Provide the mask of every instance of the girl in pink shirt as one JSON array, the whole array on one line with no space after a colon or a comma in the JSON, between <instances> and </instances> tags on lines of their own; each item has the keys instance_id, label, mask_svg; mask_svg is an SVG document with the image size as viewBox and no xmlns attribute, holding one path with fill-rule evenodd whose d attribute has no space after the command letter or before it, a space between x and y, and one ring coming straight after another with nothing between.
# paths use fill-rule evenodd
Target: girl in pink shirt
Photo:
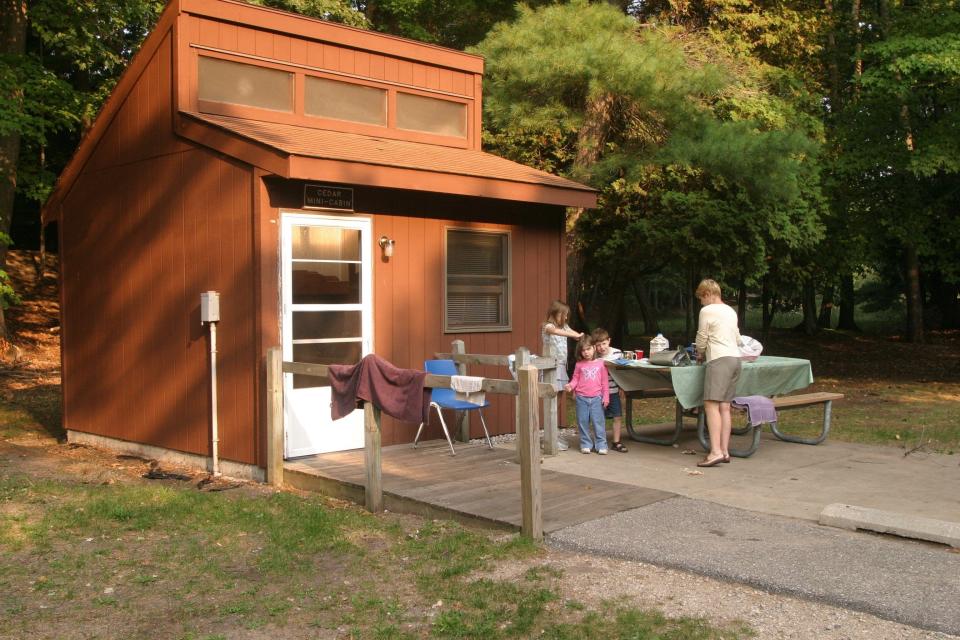
<instances>
[{"instance_id":1,"label":"girl in pink shirt","mask_svg":"<svg viewBox=\"0 0 960 640\"><path fill-rule=\"evenodd\" d=\"M604 409L609 402L608 374L603 360L596 357L596 349L591 337L584 335L577 344L577 361L574 373L569 383L565 387L565 391L575 393L576 415L579 429L581 453L589 455L594 445L599 455L606 455L608 451L606 438ZM596 436L592 439L589 427L591 422Z\"/></svg>"}]
</instances>

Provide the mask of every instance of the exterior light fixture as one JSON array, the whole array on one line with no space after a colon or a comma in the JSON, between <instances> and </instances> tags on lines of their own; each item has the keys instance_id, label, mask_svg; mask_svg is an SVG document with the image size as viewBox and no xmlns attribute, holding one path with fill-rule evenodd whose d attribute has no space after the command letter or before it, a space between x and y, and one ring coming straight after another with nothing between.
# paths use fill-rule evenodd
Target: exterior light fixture
<instances>
[{"instance_id":1,"label":"exterior light fixture","mask_svg":"<svg viewBox=\"0 0 960 640\"><path fill-rule=\"evenodd\" d=\"M381 236L378 243L381 248L383 253L383 257L388 259L392 257L393 255L395 240L391 239L386 236Z\"/></svg>"}]
</instances>

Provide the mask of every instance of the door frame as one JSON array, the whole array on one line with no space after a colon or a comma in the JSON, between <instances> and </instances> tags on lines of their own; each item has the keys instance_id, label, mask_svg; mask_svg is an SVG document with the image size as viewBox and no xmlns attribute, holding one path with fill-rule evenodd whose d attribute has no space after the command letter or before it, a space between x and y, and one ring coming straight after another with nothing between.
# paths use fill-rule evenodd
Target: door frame
<instances>
[{"instance_id":1,"label":"door frame","mask_svg":"<svg viewBox=\"0 0 960 640\"><path fill-rule=\"evenodd\" d=\"M280 301L279 332L284 361L293 361L292 320L293 311L292 292L289 284L292 280L291 231L297 225L344 227L358 230L360 234L360 287L361 291L360 302L357 307L361 312L361 357L374 352L373 268L375 255L373 249L373 218L369 216L345 215L339 211L312 210L308 212L294 209L280 209L279 259L280 263L278 290ZM283 377L284 398L292 398L293 374L285 373ZM344 305L334 305L316 304L300 310L326 311L342 309ZM287 442L288 414L284 406L284 442ZM287 448L285 443L284 456Z\"/></svg>"}]
</instances>

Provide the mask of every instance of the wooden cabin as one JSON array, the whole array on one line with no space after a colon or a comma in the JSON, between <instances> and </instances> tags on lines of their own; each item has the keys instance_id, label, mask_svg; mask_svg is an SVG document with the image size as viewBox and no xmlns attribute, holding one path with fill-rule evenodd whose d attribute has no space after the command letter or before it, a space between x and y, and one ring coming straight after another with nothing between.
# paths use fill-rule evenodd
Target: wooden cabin
<instances>
[{"instance_id":1,"label":"wooden cabin","mask_svg":"<svg viewBox=\"0 0 960 640\"><path fill-rule=\"evenodd\" d=\"M216 355L219 449L224 473L260 479L265 462L265 352L282 344L285 360L318 363L353 363L371 351L403 368L422 368L424 360L462 338L469 353L507 354L524 345L539 353L539 328L548 304L565 292L564 208L592 207L597 199L591 188L481 151L482 57L229 0L172 0L116 87L62 175L44 209L44 222L58 222L61 268L63 423L70 439L158 456L173 453L202 467L211 453L211 362L209 326L201 322L201 293L219 292ZM362 412L331 424L328 388L291 375L286 388L286 451L288 458L362 446ZM513 431L513 399L500 397L486 414L492 433ZM417 426L384 419L382 441L386 445L412 441ZM469 372L505 378L507 371ZM437 423L426 436L442 437Z\"/></svg>"}]
</instances>

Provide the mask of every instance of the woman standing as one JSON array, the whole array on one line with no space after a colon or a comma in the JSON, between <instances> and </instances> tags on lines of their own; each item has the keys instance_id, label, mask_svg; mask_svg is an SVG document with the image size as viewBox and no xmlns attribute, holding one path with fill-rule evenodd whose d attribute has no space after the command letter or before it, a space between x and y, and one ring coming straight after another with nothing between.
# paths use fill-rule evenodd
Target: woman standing
<instances>
[{"instance_id":1,"label":"woman standing","mask_svg":"<svg viewBox=\"0 0 960 640\"><path fill-rule=\"evenodd\" d=\"M730 462L729 445L732 428L730 403L735 394L735 387L741 371L741 364L739 347L740 337L737 314L731 307L722 302L720 286L712 279L704 279L697 288L696 295L701 304L696 341L697 361L706 361L704 384L704 407L710 441L710 452L698 463L698 467L712 467L720 463Z\"/></svg>"}]
</instances>

